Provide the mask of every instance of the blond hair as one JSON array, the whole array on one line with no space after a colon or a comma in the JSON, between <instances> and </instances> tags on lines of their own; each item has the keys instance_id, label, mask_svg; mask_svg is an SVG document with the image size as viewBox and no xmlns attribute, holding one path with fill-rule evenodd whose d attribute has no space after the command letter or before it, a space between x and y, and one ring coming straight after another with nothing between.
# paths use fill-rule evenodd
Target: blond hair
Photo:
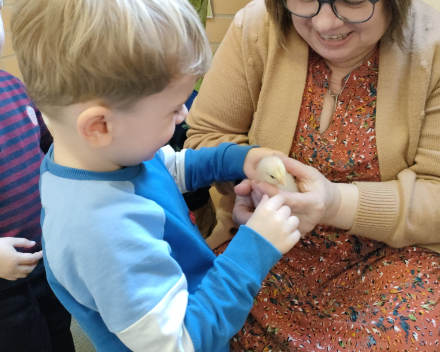
<instances>
[{"instance_id":1,"label":"blond hair","mask_svg":"<svg viewBox=\"0 0 440 352\"><path fill-rule=\"evenodd\" d=\"M109 105L122 104L126 106L140 98L160 92L174 79L186 74L202 76L209 68L211 53L204 29L195 11L187 0L16 0L11 22L13 46L16 52L20 68L30 96L41 110L51 116L51 107L59 107L99 99Z\"/></svg>"}]
</instances>

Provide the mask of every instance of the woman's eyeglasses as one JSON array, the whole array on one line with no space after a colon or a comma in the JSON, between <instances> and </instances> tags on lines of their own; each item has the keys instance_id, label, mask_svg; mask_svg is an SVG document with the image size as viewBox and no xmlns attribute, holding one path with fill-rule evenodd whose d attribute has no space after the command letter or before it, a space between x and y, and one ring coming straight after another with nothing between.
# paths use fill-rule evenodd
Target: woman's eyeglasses
<instances>
[{"instance_id":1,"label":"woman's eyeglasses","mask_svg":"<svg viewBox=\"0 0 440 352\"><path fill-rule=\"evenodd\" d=\"M334 13L338 18L346 22L355 23L362 23L368 21L373 16L375 5L379 0L283 0L286 8L289 12L298 17L309 18L316 16L320 11L322 4L327 3L331 5Z\"/></svg>"}]
</instances>

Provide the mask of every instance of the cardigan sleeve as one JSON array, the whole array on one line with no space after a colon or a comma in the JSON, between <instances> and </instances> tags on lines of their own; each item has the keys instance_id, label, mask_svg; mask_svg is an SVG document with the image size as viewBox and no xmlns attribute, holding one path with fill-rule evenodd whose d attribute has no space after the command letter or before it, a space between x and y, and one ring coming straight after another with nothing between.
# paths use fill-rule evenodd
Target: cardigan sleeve
<instances>
[{"instance_id":1,"label":"cardigan sleeve","mask_svg":"<svg viewBox=\"0 0 440 352\"><path fill-rule=\"evenodd\" d=\"M215 146L225 142L231 142L239 144L249 144L248 133L251 127L255 106L258 102L259 87L254 84L256 64L259 60L255 58L245 58L243 54L243 47L250 38L245 38L243 27L244 14L256 3L250 3L248 7L238 12L218 50L214 55L212 67L204 78L200 92L191 109L186 123L192 128L188 130L184 148L195 148ZM246 76L246 66L252 66L252 75Z\"/></svg>"},{"instance_id":2,"label":"cardigan sleeve","mask_svg":"<svg viewBox=\"0 0 440 352\"><path fill-rule=\"evenodd\" d=\"M440 239L440 85L440 78L428 98L425 106L424 119L420 133L420 138L413 165L399 173L396 180L377 183L364 182L356 183L359 190L359 197L358 210L354 225L349 233L363 236L386 243L394 247L402 247L416 244L437 249ZM440 71L440 60L436 60L439 71Z\"/></svg>"}]
</instances>

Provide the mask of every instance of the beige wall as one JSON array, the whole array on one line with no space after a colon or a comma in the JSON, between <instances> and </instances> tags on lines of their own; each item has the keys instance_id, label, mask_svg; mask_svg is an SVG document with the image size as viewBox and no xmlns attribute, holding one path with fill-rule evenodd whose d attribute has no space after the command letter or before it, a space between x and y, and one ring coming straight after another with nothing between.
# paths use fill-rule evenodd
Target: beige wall
<instances>
[{"instance_id":1,"label":"beige wall","mask_svg":"<svg viewBox=\"0 0 440 352\"><path fill-rule=\"evenodd\" d=\"M440 12L440 0L423 0L430 5L438 11Z\"/></svg>"},{"instance_id":2,"label":"beige wall","mask_svg":"<svg viewBox=\"0 0 440 352\"><path fill-rule=\"evenodd\" d=\"M5 70L18 77L21 78L21 75L11 43L10 24L11 12L13 0L4 0L4 6L1 12L3 20L5 32L5 44L1 52L0 59L0 69Z\"/></svg>"},{"instance_id":3,"label":"beige wall","mask_svg":"<svg viewBox=\"0 0 440 352\"><path fill-rule=\"evenodd\" d=\"M206 28L211 45L212 50L215 51L222 40L236 12L252 0L212 0L213 8L214 18L208 19ZM5 70L18 77L21 78L21 74L17 63L15 54L12 48L10 36L10 24L11 10L14 0L4 0L4 7L2 11L2 15L5 31L5 45L0 56L0 69ZM423 0L427 3L440 12L440 0Z\"/></svg>"},{"instance_id":4,"label":"beige wall","mask_svg":"<svg viewBox=\"0 0 440 352\"><path fill-rule=\"evenodd\" d=\"M212 2L213 18L207 18L206 29L211 46L212 52L216 51L226 32L236 12L248 4L252 0L211 0Z\"/></svg>"}]
</instances>

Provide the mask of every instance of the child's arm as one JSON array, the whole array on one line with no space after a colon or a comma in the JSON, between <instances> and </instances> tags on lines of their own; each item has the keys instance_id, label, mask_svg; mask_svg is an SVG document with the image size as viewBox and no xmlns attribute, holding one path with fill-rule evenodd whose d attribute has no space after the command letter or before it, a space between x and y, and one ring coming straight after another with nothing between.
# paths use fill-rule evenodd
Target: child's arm
<instances>
[{"instance_id":1,"label":"child's arm","mask_svg":"<svg viewBox=\"0 0 440 352\"><path fill-rule=\"evenodd\" d=\"M273 155L274 151L267 148L255 148L255 146L242 146L231 143L223 143L217 147L203 148L199 150L185 149L180 152L174 152L170 146L160 149L161 157L169 171L172 175L182 193L189 191L193 191L197 189L211 184L215 181L226 182L233 181L247 177L253 178L253 174L259 161L264 157L269 155Z\"/></svg>"}]
</instances>

